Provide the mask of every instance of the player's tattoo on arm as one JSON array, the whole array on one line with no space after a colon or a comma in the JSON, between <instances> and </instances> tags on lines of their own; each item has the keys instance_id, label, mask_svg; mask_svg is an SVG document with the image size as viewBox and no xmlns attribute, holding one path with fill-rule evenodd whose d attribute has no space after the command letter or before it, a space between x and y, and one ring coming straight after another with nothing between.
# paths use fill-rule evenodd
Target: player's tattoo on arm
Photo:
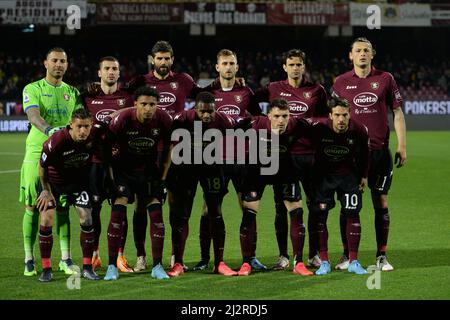
<instances>
[{"instance_id":1,"label":"player's tattoo on arm","mask_svg":"<svg viewBox=\"0 0 450 320\"><path fill-rule=\"evenodd\" d=\"M43 168L40 164L39 166L39 175L41 184L43 191L49 191L51 190L50 185L48 179L48 173L46 168Z\"/></svg>"},{"instance_id":2,"label":"player's tattoo on arm","mask_svg":"<svg viewBox=\"0 0 450 320\"><path fill-rule=\"evenodd\" d=\"M46 133L46 129L50 126L41 116L38 108L31 108L26 111L29 122L33 125L38 129L44 133Z\"/></svg>"}]
</instances>

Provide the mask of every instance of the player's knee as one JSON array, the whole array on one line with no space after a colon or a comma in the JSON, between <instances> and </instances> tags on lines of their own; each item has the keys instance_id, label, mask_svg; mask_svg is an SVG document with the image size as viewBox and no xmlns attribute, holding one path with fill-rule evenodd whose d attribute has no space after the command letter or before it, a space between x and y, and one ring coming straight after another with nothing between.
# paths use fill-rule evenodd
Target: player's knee
<instances>
[{"instance_id":1,"label":"player's knee","mask_svg":"<svg viewBox=\"0 0 450 320\"><path fill-rule=\"evenodd\" d=\"M41 215L41 225L44 226L48 227L53 226L54 220L54 210L50 210L43 212Z\"/></svg>"},{"instance_id":2,"label":"player's knee","mask_svg":"<svg viewBox=\"0 0 450 320\"><path fill-rule=\"evenodd\" d=\"M384 218L388 220L389 218L389 212L388 208L375 208L375 215L384 217Z\"/></svg>"},{"instance_id":3,"label":"player's knee","mask_svg":"<svg viewBox=\"0 0 450 320\"><path fill-rule=\"evenodd\" d=\"M353 210L348 209L345 209L341 210L341 213L344 217L349 218L359 218L360 210L357 209Z\"/></svg>"}]
</instances>

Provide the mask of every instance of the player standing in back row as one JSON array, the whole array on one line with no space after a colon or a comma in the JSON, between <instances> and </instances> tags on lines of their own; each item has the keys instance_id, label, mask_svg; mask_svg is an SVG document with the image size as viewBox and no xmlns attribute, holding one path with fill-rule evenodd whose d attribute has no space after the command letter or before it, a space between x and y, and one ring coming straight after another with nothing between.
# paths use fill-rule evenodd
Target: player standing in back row
<instances>
[{"instance_id":1,"label":"player standing in back row","mask_svg":"<svg viewBox=\"0 0 450 320\"><path fill-rule=\"evenodd\" d=\"M338 76L333 86L333 95L348 100L351 105L351 117L368 127L371 151L368 184L371 190L373 206L375 211L375 225L377 245L376 262L377 268L383 271L390 271L395 268L386 260L386 251L390 220L388 208L388 199L387 195L392 181L393 167L393 161L389 146L389 132L388 112L390 108L394 115L394 126L398 143L395 159L398 168L406 164L406 126L402 106L403 101L394 78L390 73L375 69L372 65L372 61L375 55L375 51L370 41L362 37L354 40L349 53L349 57L354 66L353 70ZM341 235L344 246L344 255L336 266L337 269L347 269L349 264L348 259L348 249L345 244L347 242L345 234L345 220L341 212Z\"/></svg>"}]
</instances>

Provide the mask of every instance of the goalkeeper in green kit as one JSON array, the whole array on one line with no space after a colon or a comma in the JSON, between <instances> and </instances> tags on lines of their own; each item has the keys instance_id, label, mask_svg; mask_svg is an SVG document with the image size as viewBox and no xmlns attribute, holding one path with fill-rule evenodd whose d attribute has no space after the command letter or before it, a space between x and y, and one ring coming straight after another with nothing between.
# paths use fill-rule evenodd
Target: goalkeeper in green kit
<instances>
[{"instance_id":1,"label":"goalkeeper in green kit","mask_svg":"<svg viewBox=\"0 0 450 320\"><path fill-rule=\"evenodd\" d=\"M53 133L69 124L73 110L83 107L78 90L62 81L63 76L68 68L68 62L66 52L61 48L52 48L47 54L44 64L46 71L46 78L29 84L23 89L23 107L31 125L31 129L27 137L25 155L21 170L19 201L25 205L25 213L23 219L23 231L25 255L25 276L32 276L37 274L33 252L39 226L39 213L36 207L36 201L39 194L40 183L39 176L39 165L43 144ZM60 240L61 254L61 260L58 268L68 274L72 274L76 272L75 266L71 260L70 249L70 233L69 206L65 204L64 199L60 199L61 207L57 207L56 222L56 229Z\"/></svg>"}]
</instances>

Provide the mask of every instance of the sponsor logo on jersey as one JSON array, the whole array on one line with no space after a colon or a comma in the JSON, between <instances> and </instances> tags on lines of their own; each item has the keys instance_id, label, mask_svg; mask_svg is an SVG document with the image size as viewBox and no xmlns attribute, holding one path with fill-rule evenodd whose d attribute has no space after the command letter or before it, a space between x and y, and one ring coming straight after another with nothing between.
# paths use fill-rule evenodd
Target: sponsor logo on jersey
<instances>
[{"instance_id":1,"label":"sponsor logo on jersey","mask_svg":"<svg viewBox=\"0 0 450 320\"><path fill-rule=\"evenodd\" d=\"M81 153L79 154L75 154L72 156L64 160L64 166L67 167L80 167L84 165L89 158L90 157L89 153Z\"/></svg>"},{"instance_id":2,"label":"sponsor logo on jersey","mask_svg":"<svg viewBox=\"0 0 450 320\"><path fill-rule=\"evenodd\" d=\"M312 95L311 92L304 92L303 94L304 98L309 99L310 99Z\"/></svg>"},{"instance_id":3,"label":"sponsor logo on jersey","mask_svg":"<svg viewBox=\"0 0 450 320\"><path fill-rule=\"evenodd\" d=\"M155 145L155 141L153 139L145 137L139 137L128 142L129 147L131 152L138 154L149 154L151 150L150 149Z\"/></svg>"},{"instance_id":4,"label":"sponsor logo on jersey","mask_svg":"<svg viewBox=\"0 0 450 320\"><path fill-rule=\"evenodd\" d=\"M353 86L347 85L346 87L347 91L349 89L357 89L357 86Z\"/></svg>"},{"instance_id":5,"label":"sponsor logo on jersey","mask_svg":"<svg viewBox=\"0 0 450 320\"><path fill-rule=\"evenodd\" d=\"M215 101L219 102L223 101L223 98L215 98Z\"/></svg>"},{"instance_id":6,"label":"sponsor logo on jersey","mask_svg":"<svg viewBox=\"0 0 450 320\"><path fill-rule=\"evenodd\" d=\"M287 93L281 92L280 95L280 96L284 96L289 97L293 95L289 93Z\"/></svg>"},{"instance_id":7,"label":"sponsor logo on jersey","mask_svg":"<svg viewBox=\"0 0 450 320\"><path fill-rule=\"evenodd\" d=\"M92 99L91 104L95 105L99 104L97 105L102 104L105 102L101 100L93 100Z\"/></svg>"},{"instance_id":8,"label":"sponsor logo on jersey","mask_svg":"<svg viewBox=\"0 0 450 320\"><path fill-rule=\"evenodd\" d=\"M123 99L117 99L117 103L119 107L121 107L125 106L125 104L126 100L122 98Z\"/></svg>"},{"instance_id":9,"label":"sponsor logo on jersey","mask_svg":"<svg viewBox=\"0 0 450 320\"><path fill-rule=\"evenodd\" d=\"M154 136L158 136L160 132L160 129L158 128L155 128L151 129L151 134Z\"/></svg>"},{"instance_id":10,"label":"sponsor logo on jersey","mask_svg":"<svg viewBox=\"0 0 450 320\"><path fill-rule=\"evenodd\" d=\"M54 97L52 96L54 95L50 94L43 93L42 96L47 97Z\"/></svg>"},{"instance_id":11,"label":"sponsor logo on jersey","mask_svg":"<svg viewBox=\"0 0 450 320\"><path fill-rule=\"evenodd\" d=\"M379 83L377 82L371 82L370 84L371 88L375 90L379 88Z\"/></svg>"},{"instance_id":12,"label":"sponsor logo on jersey","mask_svg":"<svg viewBox=\"0 0 450 320\"><path fill-rule=\"evenodd\" d=\"M378 99L378 97L376 94L369 92L364 92L360 93L354 97L353 102L356 106L366 108L371 106L377 103Z\"/></svg>"},{"instance_id":13,"label":"sponsor logo on jersey","mask_svg":"<svg viewBox=\"0 0 450 320\"><path fill-rule=\"evenodd\" d=\"M140 132L136 131L127 131L126 134L129 135L136 135Z\"/></svg>"},{"instance_id":14,"label":"sponsor logo on jersey","mask_svg":"<svg viewBox=\"0 0 450 320\"><path fill-rule=\"evenodd\" d=\"M69 101L70 97L68 94L64 94L64 96L63 94L64 100Z\"/></svg>"},{"instance_id":15,"label":"sponsor logo on jersey","mask_svg":"<svg viewBox=\"0 0 450 320\"><path fill-rule=\"evenodd\" d=\"M158 107L164 108L168 107L172 105L176 102L176 96L173 94L169 92L161 92L160 94L160 98Z\"/></svg>"},{"instance_id":16,"label":"sponsor logo on jersey","mask_svg":"<svg viewBox=\"0 0 450 320\"><path fill-rule=\"evenodd\" d=\"M335 145L329 145L324 148L323 151L332 161L338 161L344 158L348 155L350 151L349 148L343 146Z\"/></svg>"},{"instance_id":17,"label":"sponsor logo on jersey","mask_svg":"<svg viewBox=\"0 0 450 320\"><path fill-rule=\"evenodd\" d=\"M43 152L41 157L44 162L46 161L47 157L46 153L44 152Z\"/></svg>"},{"instance_id":18,"label":"sponsor logo on jersey","mask_svg":"<svg viewBox=\"0 0 450 320\"><path fill-rule=\"evenodd\" d=\"M231 116L238 116L240 113L240 108L235 105L224 105L217 108L217 111L225 114Z\"/></svg>"},{"instance_id":19,"label":"sponsor logo on jersey","mask_svg":"<svg viewBox=\"0 0 450 320\"><path fill-rule=\"evenodd\" d=\"M113 109L102 109L96 113L95 118L98 120L96 121L101 121L103 122L106 117L111 114L116 110Z\"/></svg>"},{"instance_id":20,"label":"sponsor logo on jersey","mask_svg":"<svg viewBox=\"0 0 450 320\"><path fill-rule=\"evenodd\" d=\"M75 150L73 149L65 152L63 152L63 156L65 156L69 154L74 153Z\"/></svg>"},{"instance_id":21,"label":"sponsor logo on jersey","mask_svg":"<svg viewBox=\"0 0 450 320\"><path fill-rule=\"evenodd\" d=\"M401 101L402 99L401 95L399 91L400 90L395 90L394 93L395 97L397 101Z\"/></svg>"},{"instance_id":22,"label":"sponsor logo on jersey","mask_svg":"<svg viewBox=\"0 0 450 320\"><path fill-rule=\"evenodd\" d=\"M237 103L241 103L242 101L242 96L240 95L234 95L234 99Z\"/></svg>"},{"instance_id":23,"label":"sponsor logo on jersey","mask_svg":"<svg viewBox=\"0 0 450 320\"><path fill-rule=\"evenodd\" d=\"M170 86L173 90L177 90L178 88L178 83L176 82L172 82L171 81Z\"/></svg>"},{"instance_id":24,"label":"sponsor logo on jersey","mask_svg":"<svg viewBox=\"0 0 450 320\"><path fill-rule=\"evenodd\" d=\"M289 105L290 113L293 115L299 115L303 114L307 112L309 108L307 104L303 102L299 101L289 101Z\"/></svg>"}]
</instances>

